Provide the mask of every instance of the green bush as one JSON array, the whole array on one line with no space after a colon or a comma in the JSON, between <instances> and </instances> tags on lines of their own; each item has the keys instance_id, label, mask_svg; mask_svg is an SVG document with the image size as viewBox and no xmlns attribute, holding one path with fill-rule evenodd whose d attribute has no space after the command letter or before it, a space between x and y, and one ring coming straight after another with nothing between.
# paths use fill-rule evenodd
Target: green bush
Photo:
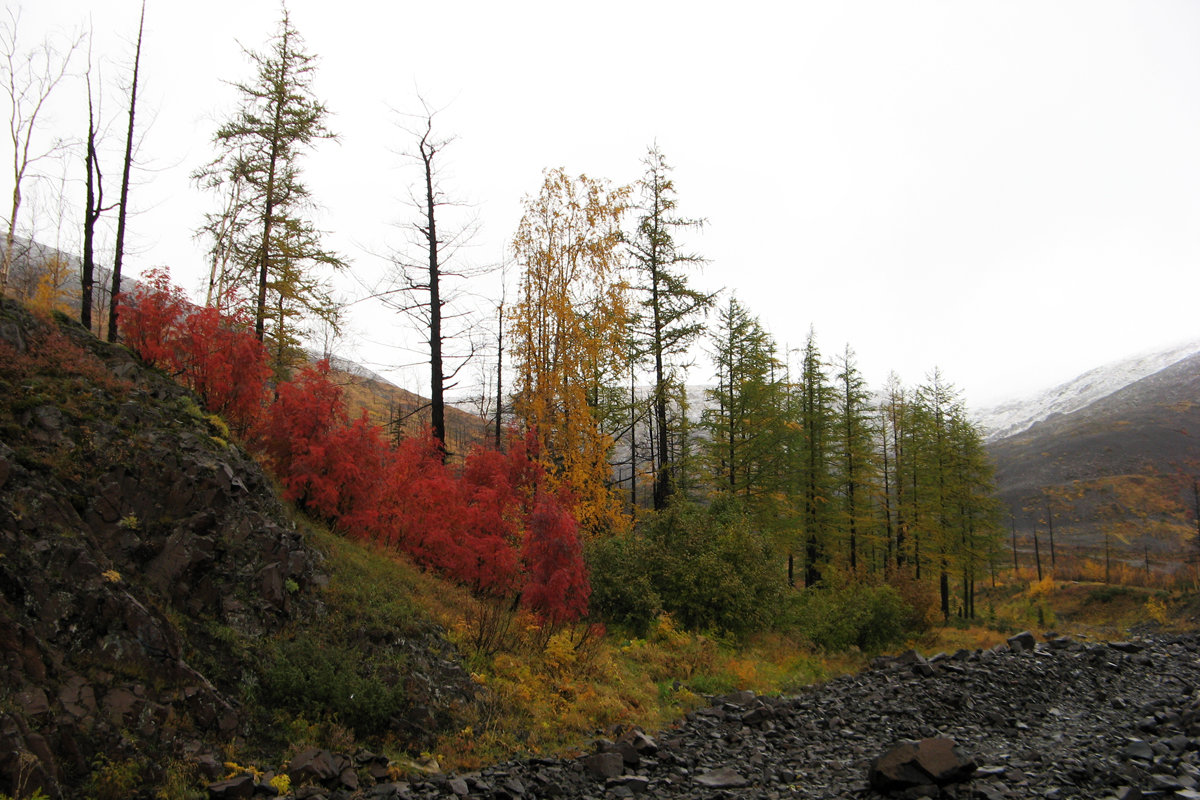
<instances>
[{"instance_id":1,"label":"green bush","mask_svg":"<svg viewBox=\"0 0 1200 800\"><path fill-rule=\"evenodd\" d=\"M771 627L784 579L765 539L751 531L745 517L725 504L708 508L684 501L676 501L666 510L653 515L633 533L592 544L588 554L592 592L591 609L610 622L623 625L641 635L658 612L669 612L685 629L741 635Z\"/></svg>"},{"instance_id":2,"label":"green bush","mask_svg":"<svg viewBox=\"0 0 1200 800\"><path fill-rule=\"evenodd\" d=\"M842 651L854 646L868 652L875 652L906 639L913 611L895 588L889 585L848 584L844 586L811 588L797 593L788 604L784 626L795 630L816 645L828 651Z\"/></svg>"},{"instance_id":3,"label":"green bush","mask_svg":"<svg viewBox=\"0 0 1200 800\"><path fill-rule=\"evenodd\" d=\"M405 708L405 697L399 671L374 658L368 658L354 647L321 640L315 636L305 635L292 640L275 640L267 650L267 657L259 676L261 699L266 706L316 719L332 716L361 734L378 732L386 729L391 718L401 716Z\"/></svg>"}]
</instances>

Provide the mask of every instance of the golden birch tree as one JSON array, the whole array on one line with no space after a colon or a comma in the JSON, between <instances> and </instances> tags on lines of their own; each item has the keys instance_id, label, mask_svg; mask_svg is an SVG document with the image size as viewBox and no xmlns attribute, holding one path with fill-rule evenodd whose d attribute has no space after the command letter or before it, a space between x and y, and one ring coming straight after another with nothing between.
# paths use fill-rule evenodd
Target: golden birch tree
<instances>
[{"instance_id":1,"label":"golden birch tree","mask_svg":"<svg viewBox=\"0 0 1200 800\"><path fill-rule=\"evenodd\" d=\"M620 222L628 203L629 190L583 176L573 178L560 168L546 172L540 194L526 199L524 213L512 245L521 274L519 299L512 315L511 347L518 375L513 408L524 426L536 434L541 457L555 484L568 486L574 496L581 529L591 537L628 526L611 483L608 455L612 442L600 427L597 412L599 382L606 375L619 375L629 321L627 285L621 276Z\"/></svg>"}]
</instances>

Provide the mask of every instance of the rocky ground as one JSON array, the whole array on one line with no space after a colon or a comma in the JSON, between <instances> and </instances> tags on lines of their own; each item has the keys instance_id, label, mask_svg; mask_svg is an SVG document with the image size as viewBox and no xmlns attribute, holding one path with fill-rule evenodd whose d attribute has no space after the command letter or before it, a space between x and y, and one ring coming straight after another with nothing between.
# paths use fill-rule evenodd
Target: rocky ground
<instances>
[{"instance_id":1,"label":"rocky ground","mask_svg":"<svg viewBox=\"0 0 1200 800\"><path fill-rule=\"evenodd\" d=\"M927 661L914 653L881 661L862 674L840 678L795 697L768 698L736 693L692 714L676 728L650 737L635 730L597 743L597 752L577 759L510 762L470 775L442 776L416 783L381 783L360 793L371 798L614 798L634 796L708 798L826 798L882 796L866 782L871 761L902 741L948 736L965 762L977 765L971 778L958 783L892 789L893 796L965 798L1200 798L1200 636L1153 636L1128 642L1090 643L1057 637L1037 643L1027 633L994 650L935 656ZM311 786L296 793L302 798L350 796L345 789Z\"/></svg>"}]
</instances>

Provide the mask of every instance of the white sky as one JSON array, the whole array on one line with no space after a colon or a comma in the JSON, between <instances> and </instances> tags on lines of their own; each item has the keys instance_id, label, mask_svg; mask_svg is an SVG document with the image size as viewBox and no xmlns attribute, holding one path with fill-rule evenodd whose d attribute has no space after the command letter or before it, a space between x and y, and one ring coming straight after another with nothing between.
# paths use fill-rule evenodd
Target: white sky
<instances>
[{"instance_id":1,"label":"white sky","mask_svg":"<svg viewBox=\"0 0 1200 800\"><path fill-rule=\"evenodd\" d=\"M1200 337L1200 6L1193 2L746 2L604 2L380 2L291 0L292 20L320 61L316 89L341 140L324 144L304 162L306 180L322 206L316 221L359 274L373 277L387 266L379 256L405 241L395 223L412 217L404 203L415 176L395 153L408 145L393 109L418 112L417 91L439 108L439 130L458 139L446 152L448 188L475 206L481 228L467 259L487 263L501 259L521 214L521 198L539 190L542 169L557 166L622 183L637 179L647 145L656 140L673 165L682 213L707 218L709 225L686 244L711 260L696 285L730 289L785 345L801 347L811 324L827 357L852 344L867 380L878 386L891 370L915 384L937 365L975 407L1040 390L1112 359ZM138 113L147 121L130 230L133 273L169 263L178 282L198 293L204 271L203 247L191 234L217 200L194 190L187 175L212 156L211 134L236 101L228 82L252 77L239 45L261 50L275 31L280 5L258 0L148 0ZM27 44L54 30L91 26L104 68L113 147L124 137L118 83L127 82L139 0L24 0L22 31ZM352 322L350 340L374 367L417 358L369 346L370 340L416 339L402 323L365 314ZM83 84L63 85L42 131L82 135ZM68 163L68 199L83 198L81 158ZM51 185L41 184L39 222L51 228ZM78 242L72 207L60 242ZM398 378L410 389L428 385L414 370ZM710 368L701 362L689 382L708 383ZM19 220L32 224L32 205Z\"/></svg>"}]
</instances>

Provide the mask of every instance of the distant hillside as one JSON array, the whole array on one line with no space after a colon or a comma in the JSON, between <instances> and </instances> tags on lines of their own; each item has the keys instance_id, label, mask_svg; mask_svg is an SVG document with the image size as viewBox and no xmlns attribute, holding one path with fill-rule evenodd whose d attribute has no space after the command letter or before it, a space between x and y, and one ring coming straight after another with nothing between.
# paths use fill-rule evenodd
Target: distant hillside
<instances>
[{"instance_id":1,"label":"distant hillside","mask_svg":"<svg viewBox=\"0 0 1200 800\"><path fill-rule=\"evenodd\" d=\"M1063 387L1076 386L1078 407L1064 413L1053 413L1014 434L992 440L987 448L995 463L998 493L1023 535L1028 536L1036 524L1046 536L1048 507L1063 545L1088 551L1094 556L1108 539L1108 545L1144 558L1155 553L1162 562L1183 558L1193 546L1192 480L1200 476L1200 353L1193 353L1098 397L1087 396L1115 383L1114 375L1129 374L1129 362L1090 372Z\"/></svg>"},{"instance_id":2,"label":"distant hillside","mask_svg":"<svg viewBox=\"0 0 1200 800\"><path fill-rule=\"evenodd\" d=\"M1200 351L1200 339L1096 367L1071 380L1030 397L1021 398L979 410L974 415L990 442L1021 433L1040 421L1055 415L1073 413L1143 378L1147 377Z\"/></svg>"},{"instance_id":3,"label":"distant hillside","mask_svg":"<svg viewBox=\"0 0 1200 800\"><path fill-rule=\"evenodd\" d=\"M372 421L392 434L398 428L400 432L407 435L415 433L430 425L429 400L403 388L351 361L336 357L330 360L334 381L342 385L352 416L357 416L364 408ZM486 439L490 430L490 422L472 413L448 404L446 408L447 447L452 455L464 455L473 445Z\"/></svg>"}]
</instances>

